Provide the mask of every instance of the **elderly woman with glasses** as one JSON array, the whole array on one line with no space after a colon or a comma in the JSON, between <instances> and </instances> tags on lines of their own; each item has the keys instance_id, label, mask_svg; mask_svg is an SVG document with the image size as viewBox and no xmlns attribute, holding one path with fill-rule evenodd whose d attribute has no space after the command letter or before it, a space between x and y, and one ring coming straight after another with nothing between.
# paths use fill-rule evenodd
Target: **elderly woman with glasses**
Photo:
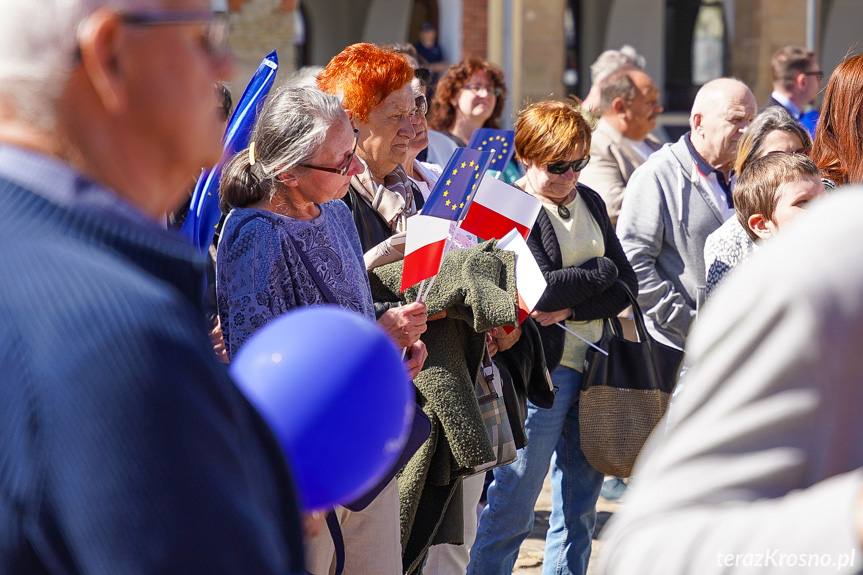
<instances>
[{"instance_id":1,"label":"elderly woman with glasses","mask_svg":"<svg viewBox=\"0 0 863 575\"><path fill-rule=\"evenodd\" d=\"M757 116L750 125L740 141L734 168L734 173L738 176L754 161L769 154L784 152L790 153L807 154L812 145L812 140L807 130L782 106L770 106ZM706 297L710 296L729 271L741 263L758 247L739 219L740 209L736 209L738 217L732 217L706 238L704 253L706 276ZM742 202L735 184L733 199L735 208L739 208Z\"/></svg>"},{"instance_id":2,"label":"elderly woman with glasses","mask_svg":"<svg viewBox=\"0 0 863 575\"><path fill-rule=\"evenodd\" d=\"M474 58L463 61L450 67L438 83L432 102L429 124L433 130L429 134L428 162L445 165L454 150L468 144L474 131L480 128L501 128L501 120L507 92L502 71L492 64ZM512 168L505 170L504 179L510 183L520 175L514 163Z\"/></svg>"},{"instance_id":3,"label":"elderly woman with glasses","mask_svg":"<svg viewBox=\"0 0 863 575\"><path fill-rule=\"evenodd\" d=\"M488 491L488 505L482 514L467 573L479 575L511 573L521 544L533 528L533 510L551 462L552 507L545 547L544 573L586 573L596 517L595 508L604 476L589 465L580 447L578 413L579 388L588 343L600 340L604 318L614 317L629 303L621 282L637 293L637 278L621 247L599 194L578 183L579 171L587 164L592 132L575 101L545 101L531 105L521 113L516 125L515 150L527 173L515 184L541 201L543 206L527 242L549 285L531 316L539 325L548 368L557 391L552 409L541 409L529 402L525 428L529 442L512 465L494 469L494 479ZM567 330L579 334L578 338L555 324L565 324Z\"/></svg>"},{"instance_id":4,"label":"elderly woman with glasses","mask_svg":"<svg viewBox=\"0 0 863 575\"><path fill-rule=\"evenodd\" d=\"M356 154L358 135L337 98L314 87L288 83L269 97L255 125L250 147L233 158L223 170L220 189L222 209L229 212L218 249L217 299L228 355L232 358L250 335L274 318L300 306L335 304L358 313L374 321L375 312L359 239L348 208L339 199L346 193L351 178L364 169ZM339 506L336 511L344 538L347 572L401 574L401 559L398 488L394 480L363 511L353 512ZM311 574L327 575L333 563L333 543L328 533L319 533L307 539L307 567ZM408 366L415 376L426 356L421 341L412 346ZM333 349L333 361L338 361L339 349Z\"/></svg>"}]
</instances>

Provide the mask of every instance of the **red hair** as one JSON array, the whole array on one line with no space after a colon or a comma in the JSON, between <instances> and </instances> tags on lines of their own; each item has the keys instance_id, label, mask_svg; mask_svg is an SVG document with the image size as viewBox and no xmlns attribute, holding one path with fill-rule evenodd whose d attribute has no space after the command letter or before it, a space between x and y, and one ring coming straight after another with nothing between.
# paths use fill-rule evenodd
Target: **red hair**
<instances>
[{"instance_id":1,"label":"red hair","mask_svg":"<svg viewBox=\"0 0 863 575\"><path fill-rule=\"evenodd\" d=\"M402 88L409 83L414 76L413 68L402 55L370 43L359 43L347 47L331 60L317 78L318 87L325 92L342 97L342 107L348 110L362 122L367 124L370 111L393 92Z\"/></svg>"},{"instance_id":2,"label":"red hair","mask_svg":"<svg viewBox=\"0 0 863 575\"><path fill-rule=\"evenodd\" d=\"M592 136L591 129L580 110L580 102L574 98L565 101L549 100L535 103L520 112L515 127L514 147L517 156L522 162L532 161L538 164L546 164L567 159L579 144L583 146L585 155L589 154Z\"/></svg>"},{"instance_id":3,"label":"red hair","mask_svg":"<svg viewBox=\"0 0 863 575\"><path fill-rule=\"evenodd\" d=\"M863 182L863 126L861 126L861 113L863 113L863 54L845 59L833 72L827 85L821 113L817 126L811 157L821 171L823 176L829 178L839 184Z\"/></svg>"}]
</instances>

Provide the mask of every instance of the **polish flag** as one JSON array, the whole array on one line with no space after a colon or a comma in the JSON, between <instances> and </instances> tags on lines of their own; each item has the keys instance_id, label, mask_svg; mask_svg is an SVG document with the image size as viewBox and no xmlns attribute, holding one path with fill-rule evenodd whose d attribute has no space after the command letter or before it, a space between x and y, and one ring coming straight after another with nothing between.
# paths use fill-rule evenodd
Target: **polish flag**
<instances>
[{"instance_id":1,"label":"polish flag","mask_svg":"<svg viewBox=\"0 0 863 575\"><path fill-rule=\"evenodd\" d=\"M431 216L415 215L407 219L405 251L401 291L437 274L440 268L450 229L450 220Z\"/></svg>"},{"instance_id":2,"label":"polish flag","mask_svg":"<svg viewBox=\"0 0 863 575\"><path fill-rule=\"evenodd\" d=\"M486 177L482 179L467 213L462 223L462 228L484 239L502 239L511 229L516 229L523 238L527 238L541 208L540 200L517 188L493 178Z\"/></svg>"},{"instance_id":3,"label":"polish flag","mask_svg":"<svg viewBox=\"0 0 863 575\"><path fill-rule=\"evenodd\" d=\"M547 287L547 283L537 263L524 239L515 228L496 244L498 248L515 252L516 256L515 271L515 276L519 310L518 325L526 319L533 310ZM516 328L508 326L502 327L506 333L510 333Z\"/></svg>"}]
</instances>

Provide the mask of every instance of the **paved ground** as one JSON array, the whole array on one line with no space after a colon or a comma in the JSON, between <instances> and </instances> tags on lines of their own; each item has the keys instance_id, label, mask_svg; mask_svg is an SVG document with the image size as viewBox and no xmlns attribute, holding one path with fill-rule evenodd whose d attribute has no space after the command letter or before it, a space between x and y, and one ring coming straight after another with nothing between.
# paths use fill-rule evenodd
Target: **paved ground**
<instances>
[{"instance_id":1,"label":"paved ground","mask_svg":"<svg viewBox=\"0 0 863 575\"><path fill-rule=\"evenodd\" d=\"M551 495L551 486L548 476L535 508L536 517L533 531L521 548L513 573L519 575L541 575L546 530L548 526L548 519L551 509L550 501ZM600 497L597 507L598 514L612 513L619 507L620 503L606 500ZM594 539L591 560L587 575L594 573L595 560L601 552L601 544Z\"/></svg>"}]
</instances>

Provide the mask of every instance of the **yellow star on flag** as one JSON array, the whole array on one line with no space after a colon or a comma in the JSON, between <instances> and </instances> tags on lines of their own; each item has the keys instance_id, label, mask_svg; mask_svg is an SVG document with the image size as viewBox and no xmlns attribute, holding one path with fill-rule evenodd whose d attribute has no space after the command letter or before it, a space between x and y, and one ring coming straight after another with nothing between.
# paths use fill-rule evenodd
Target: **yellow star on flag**
<instances>
[{"instance_id":1,"label":"yellow star on flag","mask_svg":"<svg viewBox=\"0 0 863 575\"><path fill-rule=\"evenodd\" d=\"M458 171L457 169L454 169L452 173L452 175L457 175Z\"/></svg>"},{"instance_id":2,"label":"yellow star on flag","mask_svg":"<svg viewBox=\"0 0 863 575\"><path fill-rule=\"evenodd\" d=\"M476 163L472 160L469 162L469 166L473 167L475 164Z\"/></svg>"},{"instance_id":3,"label":"yellow star on flag","mask_svg":"<svg viewBox=\"0 0 863 575\"><path fill-rule=\"evenodd\" d=\"M451 207L452 211L454 211L458 208L457 207L454 203Z\"/></svg>"},{"instance_id":4,"label":"yellow star on flag","mask_svg":"<svg viewBox=\"0 0 863 575\"><path fill-rule=\"evenodd\" d=\"M464 168L468 165L464 162L461 163L461 168Z\"/></svg>"},{"instance_id":5,"label":"yellow star on flag","mask_svg":"<svg viewBox=\"0 0 863 575\"><path fill-rule=\"evenodd\" d=\"M451 185L451 181L449 178L446 182L446 186L447 186Z\"/></svg>"},{"instance_id":6,"label":"yellow star on flag","mask_svg":"<svg viewBox=\"0 0 863 575\"><path fill-rule=\"evenodd\" d=\"M461 208L465 207L464 206L464 203L462 203L458 206Z\"/></svg>"},{"instance_id":7,"label":"yellow star on flag","mask_svg":"<svg viewBox=\"0 0 863 575\"><path fill-rule=\"evenodd\" d=\"M447 206L451 204L450 200L446 200L445 205L447 205Z\"/></svg>"}]
</instances>

